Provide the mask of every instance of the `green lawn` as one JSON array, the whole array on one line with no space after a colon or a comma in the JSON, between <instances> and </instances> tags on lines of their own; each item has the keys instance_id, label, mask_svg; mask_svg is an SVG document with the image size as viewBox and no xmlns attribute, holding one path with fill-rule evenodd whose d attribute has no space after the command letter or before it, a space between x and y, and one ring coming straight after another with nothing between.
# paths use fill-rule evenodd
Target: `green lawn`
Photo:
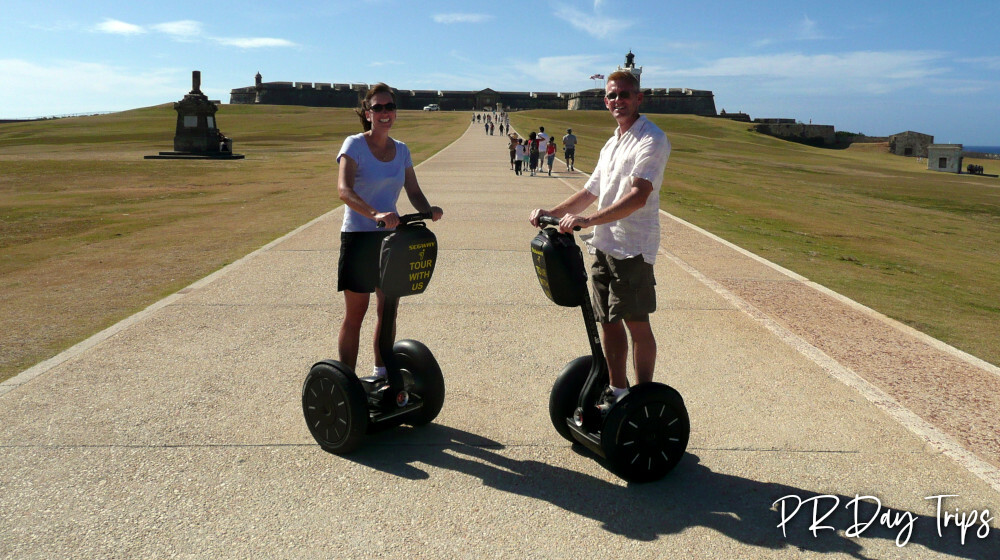
<instances>
[{"instance_id":1,"label":"green lawn","mask_svg":"<svg viewBox=\"0 0 1000 560\"><path fill-rule=\"evenodd\" d=\"M105 328L337 206L335 156L345 136L361 131L359 119L351 110L276 106L223 106L217 115L221 129L235 141L234 150L247 156L246 160L216 161L144 160L142 156L172 149L176 113L170 104L114 114L0 125L0 291L0 381ZM392 135L408 144L417 163L448 145L468 127L468 114L401 111Z\"/></svg>"},{"instance_id":2,"label":"green lawn","mask_svg":"<svg viewBox=\"0 0 1000 560\"><path fill-rule=\"evenodd\" d=\"M279 106L223 105L217 116L221 128L248 159L228 161L143 160L141 156L171 149L176 114L169 104L108 115L0 125L0 373L2 380L60 351L252 251L337 205L335 154L345 136L361 130L351 110ZM655 115L650 117L669 134L673 147L660 204L667 211L864 304L993 363L1000 363L1000 347L995 338L1000 316L1000 179L932 172L912 158L894 157L869 145L834 151L785 142L752 132L745 123L689 116ZM531 111L512 115L512 124L523 133L543 126L559 138L570 127L579 138L578 168L590 170L615 124L604 111ZM418 163L448 145L467 129L469 113L402 111L392 134L409 145ZM1000 172L997 161L978 161L988 174Z\"/></svg>"}]
</instances>

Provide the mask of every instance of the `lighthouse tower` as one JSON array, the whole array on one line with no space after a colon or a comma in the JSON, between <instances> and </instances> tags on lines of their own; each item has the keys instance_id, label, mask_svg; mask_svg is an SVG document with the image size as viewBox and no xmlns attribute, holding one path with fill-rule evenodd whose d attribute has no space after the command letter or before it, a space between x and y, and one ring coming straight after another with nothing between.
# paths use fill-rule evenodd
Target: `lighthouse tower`
<instances>
[{"instance_id":1,"label":"lighthouse tower","mask_svg":"<svg viewBox=\"0 0 1000 560\"><path fill-rule=\"evenodd\" d=\"M634 61L635 56L630 50L626 57L625 67L618 66L617 71L626 71L632 73L641 86L641 79L642 67L636 67Z\"/></svg>"}]
</instances>

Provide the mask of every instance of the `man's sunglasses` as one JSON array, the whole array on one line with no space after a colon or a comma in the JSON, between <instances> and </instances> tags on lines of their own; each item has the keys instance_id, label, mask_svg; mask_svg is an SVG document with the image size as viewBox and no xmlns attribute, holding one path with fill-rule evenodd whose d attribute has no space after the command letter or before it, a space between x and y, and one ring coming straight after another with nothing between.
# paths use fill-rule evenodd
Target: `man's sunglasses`
<instances>
[{"instance_id":1,"label":"man's sunglasses","mask_svg":"<svg viewBox=\"0 0 1000 560\"><path fill-rule=\"evenodd\" d=\"M605 97L608 100L613 101L619 98L624 100L625 99L629 99L633 93L630 91L622 91L620 92L611 92L606 94Z\"/></svg>"},{"instance_id":2,"label":"man's sunglasses","mask_svg":"<svg viewBox=\"0 0 1000 560\"><path fill-rule=\"evenodd\" d=\"M371 105L370 110L375 113L380 113L384 111L396 111L397 107L395 103L392 102L384 104L375 104Z\"/></svg>"}]
</instances>

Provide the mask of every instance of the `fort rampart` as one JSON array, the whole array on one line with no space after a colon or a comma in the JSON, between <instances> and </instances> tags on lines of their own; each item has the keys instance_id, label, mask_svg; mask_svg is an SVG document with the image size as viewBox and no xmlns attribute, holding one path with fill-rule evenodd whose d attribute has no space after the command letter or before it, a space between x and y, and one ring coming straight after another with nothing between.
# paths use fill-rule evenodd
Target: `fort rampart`
<instances>
[{"instance_id":1,"label":"fort rampart","mask_svg":"<svg viewBox=\"0 0 1000 560\"><path fill-rule=\"evenodd\" d=\"M821 125L794 123L755 124L758 132L793 141L816 146L833 146L836 142L836 134L835 127L831 125Z\"/></svg>"},{"instance_id":2,"label":"fort rampart","mask_svg":"<svg viewBox=\"0 0 1000 560\"><path fill-rule=\"evenodd\" d=\"M543 92L498 92L491 89L476 91L455 91L394 89L397 103L401 109L420 109L427 105L436 104L443 110L491 110L499 107L505 110L547 109L576 110L604 110L602 89L593 89L575 93ZM310 83L299 82L258 82L255 86L231 89L230 104L266 104L323 107L356 107L368 88L367 84ZM669 89L644 89L643 111L649 113L678 114L692 114L706 116L717 116L714 97L711 91L673 88Z\"/></svg>"}]
</instances>

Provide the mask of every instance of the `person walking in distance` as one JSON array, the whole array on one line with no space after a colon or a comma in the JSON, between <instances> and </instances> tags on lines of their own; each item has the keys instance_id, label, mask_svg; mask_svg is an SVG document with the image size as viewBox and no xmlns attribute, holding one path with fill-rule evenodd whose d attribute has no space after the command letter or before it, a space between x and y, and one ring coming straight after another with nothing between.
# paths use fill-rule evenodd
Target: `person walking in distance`
<instances>
[{"instance_id":1,"label":"person walking in distance","mask_svg":"<svg viewBox=\"0 0 1000 560\"><path fill-rule=\"evenodd\" d=\"M536 132L530 132L528 140L529 157L530 165L530 176L535 176L539 163L540 152L539 147L540 143Z\"/></svg>"},{"instance_id":2,"label":"person walking in distance","mask_svg":"<svg viewBox=\"0 0 1000 560\"><path fill-rule=\"evenodd\" d=\"M597 320L601 324L603 344L610 375L610 383L596 406L605 413L627 390L628 335L632 341L632 360L638 384L653 381L656 353L656 341L649 322L649 315L656 307L653 267L659 246L659 193L671 145L665 133L638 112L643 98L638 81L629 71L617 71L608 76L604 103L618 126L601 151L597 165L584 187L550 210L536 209L529 214L529 223L538 228L540 217L546 215L559 218L559 231L570 232L575 227L594 227L593 233L587 242L596 259L591 269L592 295ZM589 206L596 201L598 210L584 214Z\"/></svg>"},{"instance_id":3,"label":"person walking in distance","mask_svg":"<svg viewBox=\"0 0 1000 560\"><path fill-rule=\"evenodd\" d=\"M577 142L577 137L572 133L572 129L567 129L567 134L563 136L564 156L567 168L567 171L574 171L575 155L575 149Z\"/></svg>"},{"instance_id":4,"label":"person walking in distance","mask_svg":"<svg viewBox=\"0 0 1000 560\"><path fill-rule=\"evenodd\" d=\"M546 160L548 167L548 175L551 176L553 163L557 149L557 147L554 140L550 138L546 148Z\"/></svg>"},{"instance_id":5,"label":"person walking in distance","mask_svg":"<svg viewBox=\"0 0 1000 560\"><path fill-rule=\"evenodd\" d=\"M516 147L519 141L518 136L514 133L508 133L509 142L508 146L510 159L510 166L512 170L514 170L516 151Z\"/></svg>"},{"instance_id":6,"label":"person walking in distance","mask_svg":"<svg viewBox=\"0 0 1000 560\"><path fill-rule=\"evenodd\" d=\"M522 175L522 171L525 158L527 157L527 149L522 140L523 139L517 138L515 146L515 154L514 169L516 175Z\"/></svg>"},{"instance_id":7,"label":"person walking in distance","mask_svg":"<svg viewBox=\"0 0 1000 560\"><path fill-rule=\"evenodd\" d=\"M544 158L547 152L547 147L549 135L544 132L544 126L540 126L536 136L538 140L540 157L538 169L539 173L543 172Z\"/></svg>"}]
</instances>

